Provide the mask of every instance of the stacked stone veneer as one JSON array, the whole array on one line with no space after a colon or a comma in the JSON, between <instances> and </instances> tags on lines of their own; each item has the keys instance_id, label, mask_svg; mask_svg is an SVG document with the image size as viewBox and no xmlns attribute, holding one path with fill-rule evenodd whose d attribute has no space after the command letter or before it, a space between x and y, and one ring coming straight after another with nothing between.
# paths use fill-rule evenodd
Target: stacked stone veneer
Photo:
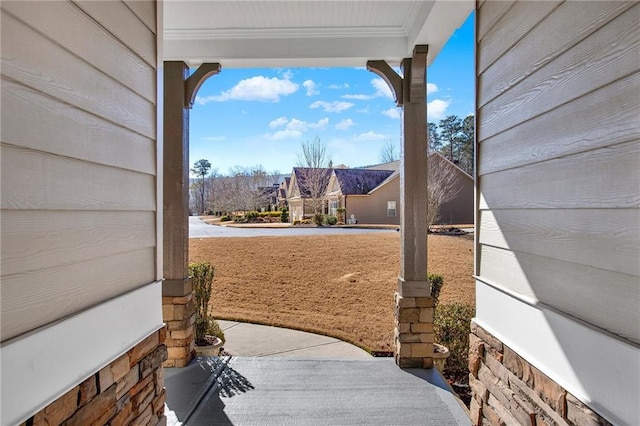
<instances>
[{"instance_id":1,"label":"stacked stone veneer","mask_svg":"<svg viewBox=\"0 0 640 426\"><path fill-rule=\"evenodd\" d=\"M433 344L434 340L433 327L433 297L404 297L395 292L395 309L395 360L397 365L403 368L433 368Z\"/></svg>"},{"instance_id":2,"label":"stacked stone veneer","mask_svg":"<svg viewBox=\"0 0 640 426\"><path fill-rule=\"evenodd\" d=\"M473 426L488 425L596 425L609 425L609 423L552 380L522 358L511 349L474 322L471 325L469 361L470 384L473 395L470 406L471 418Z\"/></svg>"},{"instance_id":3,"label":"stacked stone veneer","mask_svg":"<svg viewBox=\"0 0 640 426\"><path fill-rule=\"evenodd\" d=\"M164 365L166 367L184 367L191 361L195 347L194 331L195 317L195 308L193 294L189 293L188 295L180 297L162 297L163 320L167 325L167 338L165 342L167 347L168 357Z\"/></svg>"},{"instance_id":4,"label":"stacked stone veneer","mask_svg":"<svg viewBox=\"0 0 640 426\"><path fill-rule=\"evenodd\" d=\"M72 389L29 419L23 425L107 425L163 425L167 422L164 413L165 393L162 364L168 354L163 343L166 334L164 328L149 336L126 353Z\"/></svg>"}]
</instances>

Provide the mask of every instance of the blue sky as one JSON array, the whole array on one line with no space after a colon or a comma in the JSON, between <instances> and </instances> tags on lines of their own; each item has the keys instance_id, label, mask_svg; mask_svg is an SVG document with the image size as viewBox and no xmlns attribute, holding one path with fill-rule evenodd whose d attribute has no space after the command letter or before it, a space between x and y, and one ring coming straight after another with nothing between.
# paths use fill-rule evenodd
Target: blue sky
<instances>
[{"instance_id":1,"label":"blue sky","mask_svg":"<svg viewBox=\"0 0 640 426\"><path fill-rule=\"evenodd\" d=\"M208 79L200 89L190 116L190 165L202 158L208 159L219 174L227 174L232 166L251 167L261 165L268 172L289 173L296 164L301 142L318 137L327 144L333 163L356 167L379 163L382 147L390 141L399 146L401 132L400 109L395 106L391 93L382 79L365 69L361 68L223 69L221 73ZM454 34L428 69L428 120L436 122L448 115L454 114L462 118L474 112L474 95L473 14Z\"/></svg>"}]
</instances>

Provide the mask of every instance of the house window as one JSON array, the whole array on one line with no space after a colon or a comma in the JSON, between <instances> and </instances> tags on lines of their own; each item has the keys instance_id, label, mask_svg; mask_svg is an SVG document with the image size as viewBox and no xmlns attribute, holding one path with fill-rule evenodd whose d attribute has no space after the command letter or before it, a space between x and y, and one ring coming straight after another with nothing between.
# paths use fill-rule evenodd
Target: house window
<instances>
[{"instance_id":1,"label":"house window","mask_svg":"<svg viewBox=\"0 0 640 426\"><path fill-rule=\"evenodd\" d=\"M331 202L330 200L330 214L334 216L336 216L337 212L337 202L336 200L332 200Z\"/></svg>"},{"instance_id":2,"label":"house window","mask_svg":"<svg viewBox=\"0 0 640 426\"><path fill-rule=\"evenodd\" d=\"M387 204L387 216L390 217L395 217L396 215L396 201L388 201Z\"/></svg>"}]
</instances>

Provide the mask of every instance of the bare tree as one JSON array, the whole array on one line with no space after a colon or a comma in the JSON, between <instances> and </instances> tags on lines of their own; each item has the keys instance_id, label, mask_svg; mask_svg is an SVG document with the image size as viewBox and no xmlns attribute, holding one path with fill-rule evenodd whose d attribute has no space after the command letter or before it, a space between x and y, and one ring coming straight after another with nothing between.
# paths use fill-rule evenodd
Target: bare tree
<instances>
[{"instance_id":1,"label":"bare tree","mask_svg":"<svg viewBox=\"0 0 640 426\"><path fill-rule=\"evenodd\" d=\"M460 191L460 187L457 184L457 173L456 166L445 158L437 153L430 153L427 160L428 165L427 172L427 223L429 227L437 223L440 218L440 209L442 205L456 197Z\"/></svg>"},{"instance_id":2,"label":"bare tree","mask_svg":"<svg viewBox=\"0 0 640 426\"><path fill-rule=\"evenodd\" d=\"M392 142L394 141L388 140L383 147L381 151L380 158L381 163L389 163L395 161L399 159L399 155L397 145Z\"/></svg>"},{"instance_id":3,"label":"bare tree","mask_svg":"<svg viewBox=\"0 0 640 426\"><path fill-rule=\"evenodd\" d=\"M299 180L298 185L301 190L301 196L308 199L313 209L315 220L322 212L323 200L329 178L330 177L332 161L325 145L317 135L314 139L303 142L301 146L303 152L298 155L298 176Z\"/></svg>"}]
</instances>

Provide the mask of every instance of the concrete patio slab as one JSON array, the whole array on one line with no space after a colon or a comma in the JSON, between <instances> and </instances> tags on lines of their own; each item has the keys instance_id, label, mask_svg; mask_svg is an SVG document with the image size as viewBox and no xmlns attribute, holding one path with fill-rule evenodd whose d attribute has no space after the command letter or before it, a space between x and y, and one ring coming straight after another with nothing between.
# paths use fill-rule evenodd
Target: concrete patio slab
<instances>
[{"instance_id":1,"label":"concrete patio slab","mask_svg":"<svg viewBox=\"0 0 640 426\"><path fill-rule=\"evenodd\" d=\"M318 360L232 357L228 358L199 358L183 369L166 369L167 405L175 414L177 421L190 425L374 425L382 424L401 425L470 425L470 420L451 392L437 370L399 369L390 358L373 358L366 360Z\"/></svg>"},{"instance_id":2,"label":"concrete patio slab","mask_svg":"<svg viewBox=\"0 0 640 426\"><path fill-rule=\"evenodd\" d=\"M274 356L286 358L327 359L367 359L372 358L370 354L356 346L331 337L289 329L239 322L219 320L220 325L225 333L226 341L224 349L229 355L251 357L265 357Z\"/></svg>"}]
</instances>

